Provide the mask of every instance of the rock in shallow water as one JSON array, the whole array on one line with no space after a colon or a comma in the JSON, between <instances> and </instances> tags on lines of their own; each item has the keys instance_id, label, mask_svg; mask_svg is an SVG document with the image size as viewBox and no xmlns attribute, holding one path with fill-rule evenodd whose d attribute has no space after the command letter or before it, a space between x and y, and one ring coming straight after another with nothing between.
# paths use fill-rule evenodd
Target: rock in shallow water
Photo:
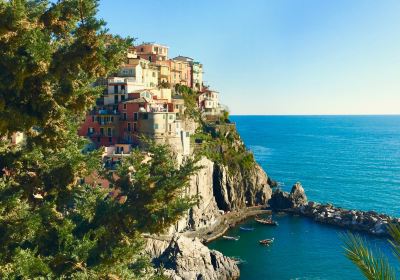
<instances>
[{"instance_id":1,"label":"rock in shallow water","mask_svg":"<svg viewBox=\"0 0 400 280\"><path fill-rule=\"evenodd\" d=\"M154 264L158 267L162 265L165 269L165 274L175 280L190 280L194 279L211 280L225 280L238 279L240 274L239 269L235 262L229 258L224 256L219 251L211 250L201 243L199 239L193 239L178 235L174 235L170 241L150 238L147 240L146 249L153 259Z\"/></svg>"},{"instance_id":2,"label":"rock in shallow water","mask_svg":"<svg viewBox=\"0 0 400 280\"><path fill-rule=\"evenodd\" d=\"M279 189L277 190L273 193L271 198L268 203L269 203L270 207L275 210L286 209L294 208L302 206L307 204L307 197L303 188L301 184L299 182L294 185L293 186L290 193L285 192Z\"/></svg>"}]
</instances>

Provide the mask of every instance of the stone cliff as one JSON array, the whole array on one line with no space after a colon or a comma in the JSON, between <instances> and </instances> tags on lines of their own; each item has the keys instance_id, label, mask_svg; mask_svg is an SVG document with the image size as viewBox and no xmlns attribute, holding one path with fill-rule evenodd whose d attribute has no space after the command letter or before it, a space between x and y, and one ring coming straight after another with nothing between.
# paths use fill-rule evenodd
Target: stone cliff
<instances>
[{"instance_id":1,"label":"stone cliff","mask_svg":"<svg viewBox=\"0 0 400 280\"><path fill-rule=\"evenodd\" d=\"M201 228L210 226L223 212L235 210L250 206L261 205L265 205L271 197L272 191L269 185L268 176L259 165L255 163L252 169L247 169L237 170L234 172L230 172L229 167L214 162L204 157L198 162L203 168L196 174L192 178L186 195L196 195L200 198L198 204L191 208L188 213L186 218L182 219L170 232L180 232L188 230L197 230Z\"/></svg>"},{"instance_id":2,"label":"stone cliff","mask_svg":"<svg viewBox=\"0 0 400 280\"><path fill-rule=\"evenodd\" d=\"M166 269L166 274L177 280L206 279L235 279L239 277L239 270L234 261L218 252L209 249L197 239L185 237L181 233L205 230L207 231L215 225L218 218L226 212L256 205L266 205L272 194L270 185L271 181L263 170L249 154L234 127L230 125L228 131L223 130L223 135L219 134L221 127L213 131L213 139L207 144L211 146L214 153L202 157L198 163L202 168L191 178L190 185L185 194L198 197L198 203L188 211L187 215L171 228L167 237L162 240L149 238L147 244L147 250L153 258L153 262L157 267L162 266ZM216 137L228 138L232 136L232 141L226 141ZM237 162L235 156L236 151L239 155Z\"/></svg>"}]
</instances>

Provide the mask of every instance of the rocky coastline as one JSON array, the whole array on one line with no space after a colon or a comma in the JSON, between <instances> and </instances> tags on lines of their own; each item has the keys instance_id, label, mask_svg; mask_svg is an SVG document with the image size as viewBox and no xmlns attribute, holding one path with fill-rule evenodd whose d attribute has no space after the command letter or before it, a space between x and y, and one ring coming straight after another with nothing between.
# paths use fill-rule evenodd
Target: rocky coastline
<instances>
[{"instance_id":1,"label":"rocky coastline","mask_svg":"<svg viewBox=\"0 0 400 280\"><path fill-rule=\"evenodd\" d=\"M392 223L400 223L400 219L370 211L348 210L328 204L322 204L308 200L304 190L300 183L296 183L289 192L285 192L278 188L273 191L276 184L255 161L250 170L240 167L233 170L227 166L204 157L198 163L202 168L191 178L190 185L185 194L198 197L198 203L189 210L186 216L179 221L163 236L147 236L146 251L153 261L156 268L163 268L166 275L175 280L183 280L200 279L205 280L224 279L228 280L239 279L240 271L235 261L219 252L210 249L204 244L221 236L229 229L246 218L259 214L269 214L273 211L278 212L285 212L310 218L317 222L345 228L354 231L361 231L380 236L388 236L387 224ZM244 144L239 140L239 146Z\"/></svg>"},{"instance_id":2,"label":"rocky coastline","mask_svg":"<svg viewBox=\"0 0 400 280\"><path fill-rule=\"evenodd\" d=\"M202 168L192 177L186 195L199 197L198 203L188 211L187 215L166 233L162 236L146 236L146 250L156 268L163 268L165 275L175 280L189 280L196 279L207 280L222 279L231 280L239 278L240 272L235 260L225 256L219 252L208 248L205 244L221 236L231 227L248 217L272 212L264 209L271 197L272 190L270 186L271 180L256 162L251 169L243 170L239 169L234 172L227 167L203 157L198 163Z\"/></svg>"},{"instance_id":3,"label":"rocky coastline","mask_svg":"<svg viewBox=\"0 0 400 280\"><path fill-rule=\"evenodd\" d=\"M310 218L317 222L340 227L353 231L365 232L373 235L385 237L389 237L388 224L400 224L400 218L396 218L385 214L378 213L374 211L368 211L352 210L336 207L331 204L323 204L311 201L308 201L304 190L300 183L296 183L292 188L290 193L280 190L276 190L273 194L269 203L271 208L275 211L281 211L299 215Z\"/></svg>"}]
</instances>

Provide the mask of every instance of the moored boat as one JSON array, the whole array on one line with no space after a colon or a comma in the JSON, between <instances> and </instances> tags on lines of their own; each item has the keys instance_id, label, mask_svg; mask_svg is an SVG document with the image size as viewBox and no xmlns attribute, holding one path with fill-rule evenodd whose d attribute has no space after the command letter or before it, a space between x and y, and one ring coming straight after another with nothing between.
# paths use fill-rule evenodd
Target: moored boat
<instances>
[{"instance_id":1,"label":"moored boat","mask_svg":"<svg viewBox=\"0 0 400 280\"><path fill-rule=\"evenodd\" d=\"M254 231L255 228L251 227L240 227L240 230L245 231Z\"/></svg>"},{"instance_id":2,"label":"moored boat","mask_svg":"<svg viewBox=\"0 0 400 280\"><path fill-rule=\"evenodd\" d=\"M241 236L235 236L237 237L233 236L222 236L223 238L229 240L238 241L240 237Z\"/></svg>"},{"instance_id":3,"label":"moored boat","mask_svg":"<svg viewBox=\"0 0 400 280\"><path fill-rule=\"evenodd\" d=\"M270 239L267 239L261 240L258 242L262 245L266 245L268 246L273 243L274 239L274 238Z\"/></svg>"},{"instance_id":4,"label":"moored boat","mask_svg":"<svg viewBox=\"0 0 400 280\"><path fill-rule=\"evenodd\" d=\"M272 218L264 219L265 218L260 218L256 217L255 220L256 222L266 225L270 225L277 226L278 224L278 222L272 220Z\"/></svg>"}]
</instances>

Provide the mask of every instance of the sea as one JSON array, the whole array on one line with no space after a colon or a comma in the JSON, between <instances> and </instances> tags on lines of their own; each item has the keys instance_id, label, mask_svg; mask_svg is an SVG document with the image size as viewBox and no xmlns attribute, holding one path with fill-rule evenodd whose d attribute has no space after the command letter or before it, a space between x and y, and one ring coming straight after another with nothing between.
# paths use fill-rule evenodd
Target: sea
<instances>
[{"instance_id":1,"label":"sea","mask_svg":"<svg viewBox=\"0 0 400 280\"><path fill-rule=\"evenodd\" d=\"M236 123L237 128L247 148L253 152L256 159L270 177L278 182L282 189L289 191L294 183L301 181L309 200L325 203L332 203L336 206L352 209L372 210L400 217L400 115L390 116L232 116L231 120ZM344 255L343 236L347 231L336 227L317 223L308 218L278 214L273 216L279 223L278 227L261 226L249 219L227 232L227 235L240 236L238 241L219 239L209 244L210 248L218 250L228 256L238 257L244 261L240 266L242 280L265 279L363 279L362 274ZM385 254L393 265L399 267L399 263L394 256L387 240L366 234L360 234L377 254ZM258 241L266 238L274 238L274 242L270 247L259 246ZM239 226L255 227L255 231L240 231Z\"/></svg>"}]
</instances>

